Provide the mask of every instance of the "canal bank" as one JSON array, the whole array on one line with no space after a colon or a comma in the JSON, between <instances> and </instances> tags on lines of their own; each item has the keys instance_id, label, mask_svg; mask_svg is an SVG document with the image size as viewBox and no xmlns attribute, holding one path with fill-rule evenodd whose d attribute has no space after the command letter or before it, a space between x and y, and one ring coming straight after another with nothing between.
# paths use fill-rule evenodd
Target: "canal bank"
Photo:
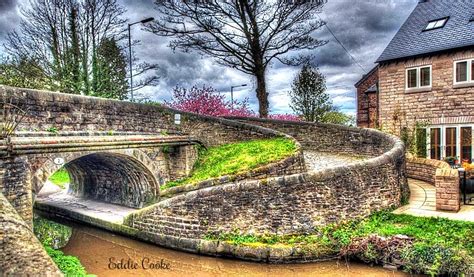
<instances>
[{"instance_id":1,"label":"canal bank","mask_svg":"<svg viewBox=\"0 0 474 277\"><path fill-rule=\"evenodd\" d=\"M135 240L92 227L83 225L57 218L55 220L72 227L73 231L68 244L60 250L66 254L78 257L88 273L100 276L218 276L370 276L409 276L404 273L385 269L381 267L373 267L363 264L341 261L331 261L315 263L284 265L255 263L229 259L209 257L176 251Z\"/></svg>"}]
</instances>

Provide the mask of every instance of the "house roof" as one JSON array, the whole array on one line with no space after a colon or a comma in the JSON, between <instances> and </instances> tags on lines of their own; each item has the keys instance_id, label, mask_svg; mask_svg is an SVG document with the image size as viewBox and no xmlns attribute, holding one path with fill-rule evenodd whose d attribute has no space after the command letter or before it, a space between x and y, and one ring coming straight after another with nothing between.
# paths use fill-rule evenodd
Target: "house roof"
<instances>
[{"instance_id":1,"label":"house roof","mask_svg":"<svg viewBox=\"0 0 474 277\"><path fill-rule=\"evenodd\" d=\"M470 20L474 13L474 1L470 0L426 0L419 2L408 18L377 60L377 62L382 62L397 59L404 58L453 49L466 47L474 45L474 22ZM450 17L444 27L430 30L424 31L429 22L446 17Z\"/></svg>"}]
</instances>

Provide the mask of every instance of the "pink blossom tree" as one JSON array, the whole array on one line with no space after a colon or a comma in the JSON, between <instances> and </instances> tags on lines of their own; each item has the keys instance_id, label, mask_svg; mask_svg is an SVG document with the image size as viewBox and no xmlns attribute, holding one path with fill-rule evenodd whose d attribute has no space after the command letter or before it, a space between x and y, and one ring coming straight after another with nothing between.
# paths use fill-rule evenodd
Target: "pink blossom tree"
<instances>
[{"instance_id":1,"label":"pink blossom tree","mask_svg":"<svg viewBox=\"0 0 474 277\"><path fill-rule=\"evenodd\" d=\"M173 90L173 98L171 102L165 102L166 105L172 108L183 111L212 116L226 116L249 117L257 117L259 116L250 109L248 100L247 98L242 101L234 101L233 106L230 101L226 100L226 97L210 86L203 86L202 88L194 86L189 90L185 88L176 86ZM269 118L278 120L295 121L302 121L299 116L291 114L270 114Z\"/></svg>"},{"instance_id":2,"label":"pink blossom tree","mask_svg":"<svg viewBox=\"0 0 474 277\"><path fill-rule=\"evenodd\" d=\"M167 106L183 111L213 116L237 116L248 117L255 116L255 113L249 108L248 99L244 99L243 101L234 101L233 106L231 102L225 99L225 95L221 94L216 90L210 86L204 86L201 88L194 86L189 90L185 88L176 86L173 91L173 98L171 102L166 102Z\"/></svg>"}]
</instances>

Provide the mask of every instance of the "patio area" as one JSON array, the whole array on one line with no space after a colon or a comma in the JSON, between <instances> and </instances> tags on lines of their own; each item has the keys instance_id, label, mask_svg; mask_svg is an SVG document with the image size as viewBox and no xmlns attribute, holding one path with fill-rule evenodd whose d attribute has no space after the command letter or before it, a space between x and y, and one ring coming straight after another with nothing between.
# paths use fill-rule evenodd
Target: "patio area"
<instances>
[{"instance_id":1,"label":"patio area","mask_svg":"<svg viewBox=\"0 0 474 277\"><path fill-rule=\"evenodd\" d=\"M415 216L434 217L442 217L454 220L461 220L474 222L474 206L462 205L460 211L456 213L452 212L448 212L436 211L436 201L435 199L436 195L434 186L426 182L413 179L408 179L411 194L410 195L409 204L399 208L392 213L398 214L407 214Z\"/></svg>"}]
</instances>

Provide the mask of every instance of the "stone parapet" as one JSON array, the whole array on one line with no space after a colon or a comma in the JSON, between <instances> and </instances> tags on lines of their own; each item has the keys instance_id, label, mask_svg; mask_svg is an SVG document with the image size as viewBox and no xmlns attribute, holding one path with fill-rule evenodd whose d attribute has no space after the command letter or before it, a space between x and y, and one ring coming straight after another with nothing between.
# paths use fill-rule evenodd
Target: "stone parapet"
<instances>
[{"instance_id":1,"label":"stone parapet","mask_svg":"<svg viewBox=\"0 0 474 277\"><path fill-rule=\"evenodd\" d=\"M278 130L283 132L283 128L292 132L292 136L298 137L303 149L318 146L318 150L322 150L320 143L328 145L327 151L335 151L340 145L343 153L360 153L369 154L373 158L337 167L286 176L273 177L251 180L233 181L180 194L148 207L130 215L125 221L126 225L152 236L163 235L185 238L202 238L209 233L231 232L237 230L243 233L297 234L310 232L317 227L361 216L365 216L375 211L400 205L401 200L407 197L408 191L405 173L405 151L403 143L396 138L374 130L368 130L332 125L323 125L307 123L280 122L283 127ZM321 138L333 131L337 133L339 137ZM278 125L276 121L257 121ZM331 140L335 146L328 146Z\"/></svg>"},{"instance_id":2,"label":"stone parapet","mask_svg":"<svg viewBox=\"0 0 474 277\"><path fill-rule=\"evenodd\" d=\"M443 161L421 158L415 157L411 155L407 155L407 176L410 178L416 179L428 182L436 187L436 210L452 211L457 212L460 208L459 174L457 170L450 167L447 163Z\"/></svg>"}]
</instances>

